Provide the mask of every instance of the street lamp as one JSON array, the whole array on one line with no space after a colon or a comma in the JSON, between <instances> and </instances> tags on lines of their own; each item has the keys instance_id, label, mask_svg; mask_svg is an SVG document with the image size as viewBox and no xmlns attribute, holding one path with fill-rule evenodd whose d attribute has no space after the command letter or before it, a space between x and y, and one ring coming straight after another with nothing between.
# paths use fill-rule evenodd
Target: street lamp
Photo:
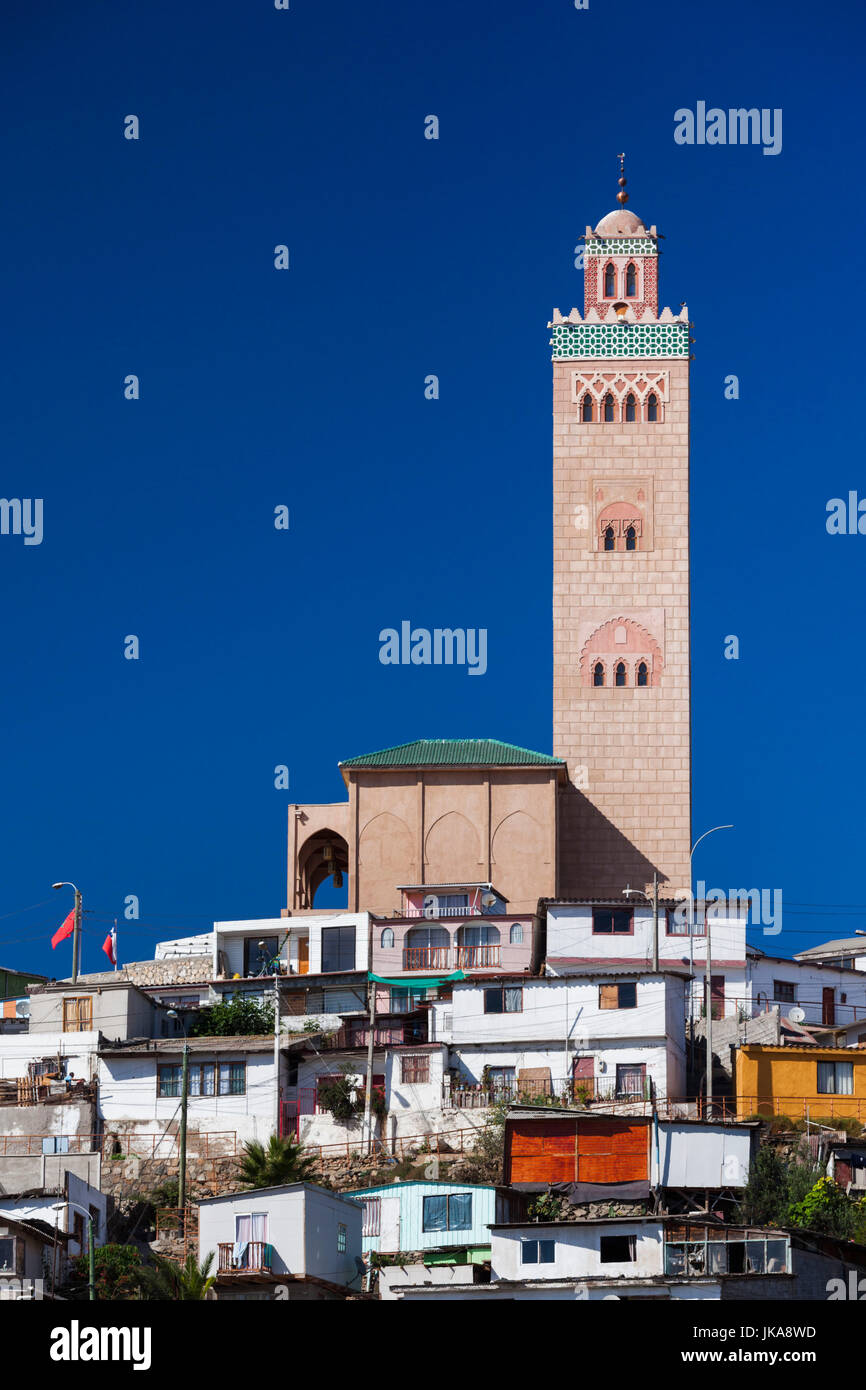
<instances>
[{"instance_id":1,"label":"street lamp","mask_svg":"<svg viewBox=\"0 0 866 1390\"><path fill-rule=\"evenodd\" d=\"M71 886L75 892L74 907L72 983L77 983L79 962L82 907L82 894L75 884L67 881L53 883L52 888L57 891L64 886Z\"/></svg>"},{"instance_id":2,"label":"street lamp","mask_svg":"<svg viewBox=\"0 0 866 1390\"><path fill-rule=\"evenodd\" d=\"M653 902L653 946L652 969L657 974L659 966L658 956L659 938L658 872L654 869L653 880L653 892L652 899L645 891L638 889L632 889L630 886L623 890L623 895L629 897L633 895L643 896L647 902Z\"/></svg>"},{"instance_id":3,"label":"street lamp","mask_svg":"<svg viewBox=\"0 0 866 1390\"><path fill-rule=\"evenodd\" d=\"M706 948L705 971L706 1027L706 1097L707 1115L711 1115L713 1096L712 1071L712 975L710 926L705 909L705 934ZM704 832L694 843L690 852L690 894L692 887L692 860L698 845L711 834L721 830L734 828L734 825L721 825ZM694 970L693 950L694 932L694 911L692 911L692 921L689 928L690 950L690 971L693 980ZM690 1034L692 1038L692 1056L694 1062L693 1017L693 988L690 980Z\"/></svg>"},{"instance_id":4,"label":"street lamp","mask_svg":"<svg viewBox=\"0 0 866 1390\"><path fill-rule=\"evenodd\" d=\"M175 1009L168 1009L166 1016L181 1021L184 1033L184 1045L182 1059L181 1112L179 1138L178 1202L180 1234L185 1237L186 1169L187 1125L189 1066L189 1047L187 1025L182 1013Z\"/></svg>"},{"instance_id":5,"label":"street lamp","mask_svg":"<svg viewBox=\"0 0 866 1390\"><path fill-rule=\"evenodd\" d=\"M95 1274L94 1223L93 1215L86 1209L73 1202L67 1200L52 1205L52 1210L60 1212L68 1207L74 1208L83 1214L88 1221L89 1290L89 1301L96 1301Z\"/></svg>"}]
</instances>

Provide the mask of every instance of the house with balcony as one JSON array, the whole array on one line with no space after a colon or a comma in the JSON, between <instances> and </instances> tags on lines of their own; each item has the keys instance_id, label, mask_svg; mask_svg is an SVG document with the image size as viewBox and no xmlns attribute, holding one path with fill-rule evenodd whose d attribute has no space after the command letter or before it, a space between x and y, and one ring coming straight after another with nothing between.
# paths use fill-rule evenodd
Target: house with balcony
<instances>
[{"instance_id":1,"label":"house with balcony","mask_svg":"<svg viewBox=\"0 0 866 1390\"><path fill-rule=\"evenodd\" d=\"M450 1009L434 1008L435 1027L447 1032L450 1047L451 1101L457 1107L486 1105L498 1099L540 1094L581 1098L588 1102L641 1107L651 1099L685 1098L684 1001L688 970L674 962L661 963L658 970L635 959L627 963L596 963L570 966L556 962L562 973L538 978L506 974L483 974L453 983Z\"/></svg>"},{"instance_id":2,"label":"house with balcony","mask_svg":"<svg viewBox=\"0 0 866 1390\"><path fill-rule=\"evenodd\" d=\"M221 1300L334 1301L362 1295L365 1270L362 1254L363 1205L347 1196L304 1182L204 1199L199 1204L199 1261L203 1261L209 1253L215 1254L216 1297Z\"/></svg>"},{"instance_id":3,"label":"house with balcony","mask_svg":"<svg viewBox=\"0 0 866 1390\"><path fill-rule=\"evenodd\" d=\"M543 935L537 914L508 914L508 904L491 884L447 884L403 887L403 908L388 917L373 917L371 970L379 976L412 978L504 969L511 972L538 973L543 956Z\"/></svg>"}]
</instances>

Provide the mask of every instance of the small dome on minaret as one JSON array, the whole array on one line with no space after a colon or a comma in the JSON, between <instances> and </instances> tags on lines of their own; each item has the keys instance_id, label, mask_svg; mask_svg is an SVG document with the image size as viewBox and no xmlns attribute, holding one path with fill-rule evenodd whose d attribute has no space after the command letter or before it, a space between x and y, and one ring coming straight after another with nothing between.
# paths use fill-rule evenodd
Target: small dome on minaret
<instances>
[{"instance_id":1,"label":"small dome on minaret","mask_svg":"<svg viewBox=\"0 0 866 1390\"><path fill-rule=\"evenodd\" d=\"M646 228L639 216L624 208L620 207L612 211L602 218L594 229L596 235L605 238L618 235L625 236L647 236Z\"/></svg>"}]
</instances>

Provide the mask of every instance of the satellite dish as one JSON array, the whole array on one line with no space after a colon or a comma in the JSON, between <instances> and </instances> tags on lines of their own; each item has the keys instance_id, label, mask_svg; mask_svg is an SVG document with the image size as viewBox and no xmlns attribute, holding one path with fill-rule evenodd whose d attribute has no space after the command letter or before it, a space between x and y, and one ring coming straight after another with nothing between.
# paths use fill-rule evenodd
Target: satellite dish
<instances>
[{"instance_id":1,"label":"satellite dish","mask_svg":"<svg viewBox=\"0 0 866 1390\"><path fill-rule=\"evenodd\" d=\"M802 1024L806 1018L805 1010L800 1006L796 1006L789 1011L788 1019L795 1024Z\"/></svg>"}]
</instances>

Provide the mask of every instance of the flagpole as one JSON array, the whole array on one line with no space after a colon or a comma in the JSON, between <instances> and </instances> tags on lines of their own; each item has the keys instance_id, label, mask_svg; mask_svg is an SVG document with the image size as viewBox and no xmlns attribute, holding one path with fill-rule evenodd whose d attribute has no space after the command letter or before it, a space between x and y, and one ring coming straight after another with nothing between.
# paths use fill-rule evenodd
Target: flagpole
<instances>
[{"instance_id":1,"label":"flagpole","mask_svg":"<svg viewBox=\"0 0 866 1390\"><path fill-rule=\"evenodd\" d=\"M75 896L74 901L73 924L73 949L72 984L77 983L79 966L81 921L82 915L82 896L77 886L69 881L61 881L52 885L53 889L58 890L64 886L73 886Z\"/></svg>"},{"instance_id":2,"label":"flagpole","mask_svg":"<svg viewBox=\"0 0 866 1390\"><path fill-rule=\"evenodd\" d=\"M114 969L116 973L118 969L117 934L117 919L114 919L114 937L113 941L114 951Z\"/></svg>"},{"instance_id":3,"label":"flagpole","mask_svg":"<svg viewBox=\"0 0 866 1390\"><path fill-rule=\"evenodd\" d=\"M77 983L79 970L80 950L81 917L82 897L80 891L75 887L75 909L73 939L73 957L72 984Z\"/></svg>"}]
</instances>

